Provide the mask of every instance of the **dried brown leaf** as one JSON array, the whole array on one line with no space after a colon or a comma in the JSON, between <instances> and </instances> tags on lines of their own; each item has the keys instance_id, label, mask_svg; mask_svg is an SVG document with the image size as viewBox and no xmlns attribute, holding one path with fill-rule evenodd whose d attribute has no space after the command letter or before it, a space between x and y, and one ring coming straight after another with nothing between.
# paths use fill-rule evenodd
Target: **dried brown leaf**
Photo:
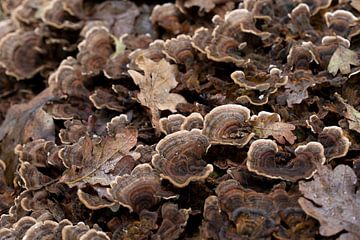
<instances>
[{"instance_id":1,"label":"dried brown leaf","mask_svg":"<svg viewBox=\"0 0 360 240\"><path fill-rule=\"evenodd\" d=\"M296 141L296 136L292 132L292 130L295 130L295 126L291 124L282 122L280 116L276 113L269 113L264 111L260 112L258 116L255 115L251 117L250 123L253 127L254 133L260 138L266 138L271 136L278 142L285 145L285 140L292 144Z\"/></svg>"},{"instance_id":2,"label":"dried brown leaf","mask_svg":"<svg viewBox=\"0 0 360 240\"><path fill-rule=\"evenodd\" d=\"M320 234L324 236L331 236L343 230L347 231L356 239L360 239L360 191L355 192L355 187L357 183L357 178L353 170L349 166L343 165L339 165L333 170L329 170L327 167L319 166L318 171L313 180L309 182L299 182L300 190L304 195L305 198L300 198L299 202L304 211L309 215L317 219L320 223Z\"/></svg>"},{"instance_id":3,"label":"dried brown leaf","mask_svg":"<svg viewBox=\"0 0 360 240\"><path fill-rule=\"evenodd\" d=\"M139 67L144 71L144 75L136 71L132 70L128 71L134 82L140 87L140 92L137 97L140 103L150 109L152 117L152 123L155 128L159 129L159 110L169 110L172 112L176 112L176 105L180 103L187 103L184 97L175 93L170 93L170 90L176 87L178 83L175 78L177 71L176 65L171 65L163 58L159 63L143 57L139 57L136 62Z\"/></svg>"},{"instance_id":4,"label":"dried brown leaf","mask_svg":"<svg viewBox=\"0 0 360 240\"><path fill-rule=\"evenodd\" d=\"M349 104L348 105L345 101L339 94L335 93L335 95L340 102L344 105L345 109L344 116L347 120L349 124L349 129L356 131L359 133L360 133L360 112L355 109L354 107Z\"/></svg>"},{"instance_id":5,"label":"dried brown leaf","mask_svg":"<svg viewBox=\"0 0 360 240\"><path fill-rule=\"evenodd\" d=\"M23 144L36 139L54 140L55 126L52 117L43 110L42 109L43 105L54 98L49 88L39 94L29 102L11 106L8 111L5 119L0 127L0 158L6 164L6 168L5 172L7 181L12 182L13 175L18 162L15 156L14 149L17 144Z\"/></svg>"},{"instance_id":6,"label":"dried brown leaf","mask_svg":"<svg viewBox=\"0 0 360 240\"><path fill-rule=\"evenodd\" d=\"M100 142L87 136L81 138L78 142L61 150L59 154L68 168L62 177L61 180L66 183L71 187L86 182L93 184L99 183L105 185L106 185L112 180L110 176L108 176L110 171L115 168L117 163L121 160L123 156L129 154L130 149L136 145L137 139L137 132L135 129L125 128L116 133L114 137L107 136L101 139Z\"/></svg>"},{"instance_id":7,"label":"dried brown leaf","mask_svg":"<svg viewBox=\"0 0 360 240\"><path fill-rule=\"evenodd\" d=\"M333 54L330 60L328 67L328 70L334 77L337 73L339 69L342 74L346 74L350 73L350 65L359 66L360 62L357 53L351 50L344 47L341 44Z\"/></svg>"}]
</instances>

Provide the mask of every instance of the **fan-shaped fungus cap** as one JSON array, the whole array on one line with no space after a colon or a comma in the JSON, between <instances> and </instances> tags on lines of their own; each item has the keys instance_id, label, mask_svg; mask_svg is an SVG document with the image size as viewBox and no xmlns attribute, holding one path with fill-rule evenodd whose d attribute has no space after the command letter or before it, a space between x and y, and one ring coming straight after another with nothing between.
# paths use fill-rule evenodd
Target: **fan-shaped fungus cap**
<instances>
[{"instance_id":1,"label":"fan-shaped fungus cap","mask_svg":"<svg viewBox=\"0 0 360 240\"><path fill-rule=\"evenodd\" d=\"M19 239L23 239L24 236L27 230L32 226L37 223L37 220L35 218L28 216L22 216L17 222L13 224L11 228L9 228L2 226L0 230L0 239L2 240Z\"/></svg>"},{"instance_id":2,"label":"fan-shaped fungus cap","mask_svg":"<svg viewBox=\"0 0 360 240\"><path fill-rule=\"evenodd\" d=\"M316 171L316 164L323 164L325 161L324 148L319 142L309 142L308 144L297 147L295 151L296 157L291 160L282 166L277 163L278 148L276 143L271 140L263 139L259 139L252 143L248 151L247 166L249 170L263 176L271 178L276 178L294 182L304 178L306 179L312 177Z\"/></svg>"},{"instance_id":3,"label":"fan-shaped fungus cap","mask_svg":"<svg viewBox=\"0 0 360 240\"><path fill-rule=\"evenodd\" d=\"M270 197L265 194L242 188L236 180L229 180L221 182L217 187L216 190L220 203L221 209L226 212L230 220L235 223L237 232L240 235L248 235L258 237L268 234L270 232L275 230L275 221L271 217L273 211L276 210L274 201ZM256 231L253 231L255 227Z\"/></svg>"},{"instance_id":4,"label":"fan-shaped fungus cap","mask_svg":"<svg viewBox=\"0 0 360 240\"><path fill-rule=\"evenodd\" d=\"M137 165L133 170L130 175L126 174L122 176L118 176L111 184L111 188L107 191L112 195L114 201L118 203L132 211L139 213L144 209L149 209L158 203L161 197L170 198L177 197L163 192L161 188L159 176L154 172L152 166L146 163Z\"/></svg>"},{"instance_id":5,"label":"fan-shaped fungus cap","mask_svg":"<svg viewBox=\"0 0 360 240\"><path fill-rule=\"evenodd\" d=\"M59 223L50 220L46 220L44 221L38 221L26 231L26 233L22 239L24 240L43 239L55 239L55 233L59 234L59 230L61 231L64 226L60 225L61 230L57 228L59 228Z\"/></svg>"},{"instance_id":6,"label":"fan-shaped fungus cap","mask_svg":"<svg viewBox=\"0 0 360 240\"><path fill-rule=\"evenodd\" d=\"M194 50L191 44L192 40L191 36L181 34L183 35L179 35L175 38L167 40L164 45L164 52L167 57L175 62L179 64L183 64L187 67L191 67L195 60L195 48Z\"/></svg>"},{"instance_id":7,"label":"fan-shaped fungus cap","mask_svg":"<svg viewBox=\"0 0 360 240\"><path fill-rule=\"evenodd\" d=\"M65 10L63 1L61 0L52 0L44 7L41 9L40 13L42 21L46 24L59 29L72 29L76 30L81 28L83 26L83 22L81 21L71 21L72 16Z\"/></svg>"},{"instance_id":8,"label":"fan-shaped fungus cap","mask_svg":"<svg viewBox=\"0 0 360 240\"><path fill-rule=\"evenodd\" d=\"M89 96L89 99L97 109L108 109L113 110L119 112L123 112L125 109L120 100L115 96L113 91L111 89L110 91L105 89L97 88L94 93Z\"/></svg>"},{"instance_id":9,"label":"fan-shaped fungus cap","mask_svg":"<svg viewBox=\"0 0 360 240\"><path fill-rule=\"evenodd\" d=\"M80 63L82 67L82 74L87 75L95 75L99 74L106 64L108 59L113 52L113 39L112 39L108 29L105 27L93 27L88 30L85 35L85 39L78 45L79 51L77 58Z\"/></svg>"},{"instance_id":10,"label":"fan-shaped fungus cap","mask_svg":"<svg viewBox=\"0 0 360 240\"><path fill-rule=\"evenodd\" d=\"M298 33L304 37L312 37L311 41L312 40L316 40L318 37L317 33L312 26L310 22L311 13L308 5L304 3L301 3L295 7L291 12L289 16L296 29Z\"/></svg>"},{"instance_id":11,"label":"fan-shaped fungus cap","mask_svg":"<svg viewBox=\"0 0 360 240\"><path fill-rule=\"evenodd\" d=\"M332 2L332 0L298 0L298 2L306 3L309 8L312 16L316 15L319 11L325 9L329 8Z\"/></svg>"},{"instance_id":12,"label":"fan-shaped fungus cap","mask_svg":"<svg viewBox=\"0 0 360 240\"><path fill-rule=\"evenodd\" d=\"M206 54L205 48L209 45L211 44L212 36L211 32L209 29L202 27L200 27L195 31L193 36L192 39L192 46L199 51L205 54Z\"/></svg>"},{"instance_id":13,"label":"fan-shaped fungus cap","mask_svg":"<svg viewBox=\"0 0 360 240\"><path fill-rule=\"evenodd\" d=\"M55 71L49 76L48 81L49 86L52 90L53 94L60 98L63 98L71 96L81 98L88 98L89 92L84 85L85 78L81 75L81 66L75 58L71 57L68 57L62 61L56 71Z\"/></svg>"},{"instance_id":14,"label":"fan-shaped fungus cap","mask_svg":"<svg viewBox=\"0 0 360 240\"><path fill-rule=\"evenodd\" d=\"M78 239L80 240L110 240L109 236L104 232L93 229L91 229L88 231L83 235Z\"/></svg>"},{"instance_id":15,"label":"fan-shaped fungus cap","mask_svg":"<svg viewBox=\"0 0 360 240\"><path fill-rule=\"evenodd\" d=\"M287 57L287 59L288 65L296 69L302 69L306 70L310 69L310 63L314 61L317 63L319 63L316 57L316 52L315 47L312 42L302 42L302 44L300 45L296 45L292 47L291 48Z\"/></svg>"},{"instance_id":16,"label":"fan-shaped fungus cap","mask_svg":"<svg viewBox=\"0 0 360 240\"><path fill-rule=\"evenodd\" d=\"M163 219L161 224L157 232L156 233L157 238L160 239L178 239L180 234L183 232L186 225L189 217L189 212L192 210L182 209L178 209L178 205L177 204L169 203L164 203L161 208L162 218Z\"/></svg>"},{"instance_id":17,"label":"fan-shaped fungus cap","mask_svg":"<svg viewBox=\"0 0 360 240\"><path fill-rule=\"evenodd\" d=\"M80 240L94 240L92 239L101 240L110 240L110 239L106 234L106 233L97 229L90 229L88 225L86 225L82 222L80 222L76 225L68 225L63 228L62 233L62 239L65 240L79 239Z\"/></svg>"},{"instance_id":18,"label":"fan-shaped fungus cap","mask_svg":"<svg viewBox=\"0 0 360 240\"><path fill-rule=\"evenodd\" d=\"M66 144L70 144L75 143L83 136L85 135L88 129L86 123L80 120L76 120L74 119L72 120L68 120L64 122L65 129L60 129L59 136L60 139L62 143Z\"/></svg>"},{"instance_id":19,"label":"fan-shaped fungus cap","mask_svg":"<svg viewBox=\"0 0 360 240\"><path fill-rule=\"evenodd\" d=\"M140 12L136 4L130 1L104 1L99 4L96 4L92 11L92 15L88 18L99 21L103 24L108 28L112 35L116 36L118 38L125 34L129 33L133 30L135 23L134 23L136 18Z\"/></svg>"},{"instance_id":20,"label":"fan-shaped fungus cap","mask_svg":"<svg viewBox=\"0 0 360 240\"><path fill-rule=\"evenodd\" d=\"M18 79L27 79L32 77L43 69L52 65L51 62L45 60L46 53L42 45L42 40L41 36L36 34L32 31L17 30L17 31L8 34L0 40L0 64L6 68L6 74L16 77Z\"/></svg>"},{"instance_id":21,"label":"fan-shaped fungus cap","mask_svg":"<svg viewBox=\"0 0 360 240\"><path fill-rule=\"evenodd\" d=\"M115 204L116 203L112 201L101 196L98 196L100 195L98 191L98 195L93 194L89 194L80 189L78 189L77 194L78 197L81 202L88 208L94 210L96 210L108 207L112 208ZM111 197L112 196L108 197L111 198Z\"/></svg>"},{"instance_id":22,"label":"fan-shaped fungus cap","mask_svg":"<svg viewBox=\"0 0 360 240\"><path fill-rule=\"evenodd\" d=\"M230 32L237 29L241 32L254 34L254 35L262 37L269 37L270 33L261 31L260 30L256 28L254 19L252 13L250 12L246 9L235 9L235 10L227 12L225 15L224 19L226 31L223 31L223 33L229 36L233 36L237 34L236 32Z\"/></svg>"},{"instance_id":23,"label":"fan-shaped fungus cap","mask_svg":"<svg viewBox=\"0 0 360 240\"><path fill-rule=\"evenodd\" d=\"M212 40L210 45L205 48L205 52L206 52L208 58L214 61L221 62L228 62L233 63L239 66L241 66L251 60L243 58L241 51L242 50L247 46L247 42L240 42L231 37L225 35L217 34Z\"/></svg>"},{"instance_id":24,"label":"fan-shaped fungus cap","mask_svg":"<svg viewBox=\"0 0 360 240\"><path fill-rule=\"evenodd\" d=\"M355 17L350 11L342 10L337 10L333 12L326 12L324 16L328 27L335 32L336 35L341 36L345 38L351 39L352 37L357 35L360 33L360 29L358 25L359 18Z\"/></svg>"},{"instance_id":25,"label":"fan-shaped fungus cap","mask_svg":"<svg viewBox=\"0 0 360 240\"><path fill-rule=\"evenodd\" d=\"M281 70L277 68L271 68L271 69L268 74L267 72L266 74L262 72L253 76L249 76L247 77L243 71L236 71L231 74L231 77L236 84L248 90L255 90L264 91L269 89L270 88L277 88L286 84L288 80L288 76L283 76Z\"/></svg>"},{"instance_id":26,"label":"fan-shaped fungus cap","mask_svg":"<svg viewBox=\"0 0 360 240\"><path fill-rule=\"evenodd\" d=\"M201 114L196 112L194 112L187 116L184 121L181 125L181 129L183 130L187 130L189 131L193 129L202 129L203 127L203 122L204 120Z\"/></svg>"},{"instance_id":27,"label":"fan-shaped fungus cap","mask_svg":"<svg viewBox=\"0 0 360 240\"><path fill-rule=\"evenodd\" d=\"M227 223L224 215L222 214L218 197L213 195L211 195L205 199L203 214L204 219L202 223L202 225L200 229L201 233L201 235L207 239L219 239L219 236L221 232L223 226Z\"/></svg>"},{"instance_id":28,"label":"fan-shaped fungus cap","mask_svg":"<svg viewBox=\"0 0 360 240\"><path fill-rule=\"evenodd\" d=\"M336 126L331 126L329 127L325 127L322 132L318 135L318 141L323 145L325 153L326 158L328 161L337 158L341 157L346 156L347 153L351 144L349 140L344 134L343 130L340 127Z\"/></svg>"},{"instance_id":29,"label":"fan-shaped fungus cap","mask_svg":"<svg viewBox=\"0 0 360 240\"><path fill-rule=\"evenodd\" d=\"M226 105L219 106L213 109L205 116L204 123L204 127L202 133L207 136L211 144L217 144L232 145L243 146L247 144L254 135L253 133L245 133L244 130L246 130L246 123L250 118L250 110L244 106L233 104L228 104Z\"/></svg>"},{"instance_id":30,"label":"fan-shaped fungus cap","mask_svg":"<svg viewBox=\"0 0 360 240\"><path fill-rule=\"evenodd\" d=\"M165 118L161 118L159 122L160 127L160 131L166 134L170 134L181 130L181 126L183 123L186 117L180 114L173 114Z\"/></svg>"},{"instance_id":31,"label":"fan-shaped fungus cap","mask_svg":"<svg viewBox=\"0 0 360 240\"><path fill-rule=\"evenodd\" d=\"M172 3L166 3L162 5L156 5L154 8L150 17L150 19L153 24L157 24L167 30L174 34L179 34L182 30L182 26L178 18L182 15L181 14L177 7Z\"/></svg>"},{"instance_id":32,"label":"fan-shaped fungus cap","mask_svg":"<svg viewBox=\"0 0 360 240\"><path fill-rule=\"evenodd\" d=\"M209 144L207 137L201 134L201 130L194 129L190 131L182 130L168 135L159 142L156 147L157 154L154 155L152 159L152 163L155 168L160 171L160 176L163 178L168 180L177 187L181 188L187 186L191 181L195 181L207 178L209 174L213 171L213 166L202 160L202 158L207 151Z\"/></svg>"},{"instance_id":33,"label":"fan-shaped fungus cap","mask_svg":"<svg viewBox=\"0 0 360 240\"><path fill-rule=\"evenodd\" d=\"M324 124L320 118L315 114L309 117L309 120L306 120L306 123L309 128L310 128L313 133L315 133L319 134L323 130L324 126Z\"/></svg>"},{"instance_id":34,"label":"fan-shaped fungus cap","mask_svg":"<svg viewBox=\"0 0 360 240\"><path fill-rule=\"evenodd\" d=\"M252 14L255 19L263 19L269 21L270 21L274 18L275 14L274 15L275 7L275 6L271 0L244 0L244 8L251 12Z\"/></svg>"}]
</instances>

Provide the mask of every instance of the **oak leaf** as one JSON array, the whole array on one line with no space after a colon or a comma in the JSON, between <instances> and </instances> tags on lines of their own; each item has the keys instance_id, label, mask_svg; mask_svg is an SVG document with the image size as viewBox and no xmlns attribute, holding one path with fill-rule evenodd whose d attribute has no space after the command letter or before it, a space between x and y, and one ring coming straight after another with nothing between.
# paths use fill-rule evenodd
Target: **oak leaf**
<instances>
[{"instance_id":1,"label":"oak leaf","mask_svg":"<svg viewBox=\"0 0 360 240\"><path fill-rule=\"evenodd\" d=\"M318 171L314 177L314 180L307 182L300 182L299 187L304 196L299 199L299 204L306 213L319 221L321 225L320 228L320 234L324 236L331 236L343 230L348 231L347 236L352 235L353 239L360 239L360 191L355 192L355 188L357 183L357 177L354 172L349 166L343 165L338 165L333 171L324 166L319 166Z\"/></svg>"},{"instance_id":2,"label":"oak leaf","mask_svg":"<svg viewBox=\"0 0 360 240\"><path fill-rule=\"evenodd\" d=\"M347 120L349 124L349 129L357 131L359 134L360 132L360 112L355 109L354 107L349 104L348 105L345 101L339 94L335 93L335 95L340 102L344 105L345 109L344 116Z\"/></svg>"},{"instance_id":3,"label":"oak leaf","mask_svg":"<svg viewBox=\"0 0 360 240\"><path fill-rule=\"evenodd\" d=\"M112 178L109 174L115 168L117 163L124 157L130 154L130 150L137 144L137 133L136 129L129 128L125 128L118 131L115 136L106 136L102 138L95 138L93 139L89 136L81 137L78 142L70 146L66 146L60 151L59 155L62 159L64 163L68 168L64 173L60 181L67 183L70 187L76 186L80 186L85 183L95 184L108 185Z\"/></svg>"},{"instance_id":4,"label":"oak leaf","mask_svg":"<svg viewBox=\"0 0 360 240\"><path fill-rule=\"evenodd\" d=\"M253 127L253 132L260 138L266 138L272 136L275 140L281 144L285 144L285 140L292 144L296 141L296 136L292 132L292 130L295 130L295 126L291 124L282 122L280 116L276 113L270 113L263 111L257 115L253 115L250 120L250 123Z\"/></svg>"},{"instance_id":5,"label":"oak leaf","mask_svg":"<svg viewBox=\"0 0 360 240\"><path fill-rule=\"evenodd\" d=\"M344 46L340 45L333 54L330 60L328 67L328 70L334 77L337 73L339 69L342 74L346 74L350 73L350 65L359 66L360 62L357 53L351 50L344 47Z\"/></svg>"},{"instance_id":6,"label":"oak leaf","mask_svg":"<svg viewBox=\"0 0 360 240\"><path fill-rule=\"evenodd\" d=\"M158 62L143 57L139 57L136 61L136 64L144 71L144 75L134 70L129 70L128 72L140 89L140 93L136 96L141 104L149 108L151 113L153 126L157 129L159 129L160 110L169 110L172 112L176 112L176 105L180 103L187 103L184 97L175 93L170 93L170 90L176 87L178 83L175 78L177 73L176 65L170 65L164 58Z\"/></svg>"}]
</instances>

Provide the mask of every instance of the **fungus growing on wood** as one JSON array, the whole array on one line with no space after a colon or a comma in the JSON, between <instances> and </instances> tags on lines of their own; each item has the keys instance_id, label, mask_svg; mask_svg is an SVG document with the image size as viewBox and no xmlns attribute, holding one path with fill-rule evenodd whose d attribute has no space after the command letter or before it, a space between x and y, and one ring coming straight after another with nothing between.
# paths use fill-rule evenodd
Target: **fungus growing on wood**
<instances>
[{"instance_id":1,"label":"fungus growing on wood","mask_svg":"<svg viewBox=\"0 0 360 240\"><path fill-rule=\"evenodd\" d=\"M246 145L254 135L254 133L250 133L247 129L247 122L250 118L250 110L244 106L232 104L228 104L217 107L213 109L205 116L204 121L204 127L202 131L203 134L208 137L210 144L220 144L242 146Z\"/></svg>"},{"instance_id":2,"label":"fungus growing on wood","mask_svg":"<svg viewBox=\"0 0 360 240\"><path fill-rule=\"evenodd\" d=\"M294 182L303 179L311 178L316 173L316 166L325 162L324 148L319 142L309 142L308 144L299 146L295 149L295 158L290 160L282 159L282 155L278 153L278 147L276 143L271 140L265 139L260 139L253 142L248 150L247 165L249 170L263 176L271 178L276 178Z\"/></svg>"},{"instance_id":3,"label":"fungus growing on wood","mask_svg":"<svg viewBox=\"0 0 360 240\"><path fill-rule=\"evenodd\" d=\"M153 156L152 161L153 166L160 172L160 177L168 180L177 187L181 188L187 186L192 181L196 181L206 179L213 170L213 166L211 164L207 164L202 158L206 153L209 146L208 138L201 134L201 130L195 129L189 131L183 130L168 135L159 142L156 147L157 153Z\"/></svg>"},{"instance_id":4,"label":"fungus growing on wood","mask_svg":"<svg viewBox=\"0 0 360 240\"><path fill-rule=\"evenodd\" d=\"M151 165L145 163L137 165L132 171L131 174L126 174L122 176L118 176L111 184L111 188L107 192L113 197L113 201L127 208L131 211L138 213L145 209L149 209L156 205L160 201L161 197L166 198L173 198L177 196L167 192L163 191L161 187L160 181L160 177L156 174Z\"/></svg>"}]
</instances>

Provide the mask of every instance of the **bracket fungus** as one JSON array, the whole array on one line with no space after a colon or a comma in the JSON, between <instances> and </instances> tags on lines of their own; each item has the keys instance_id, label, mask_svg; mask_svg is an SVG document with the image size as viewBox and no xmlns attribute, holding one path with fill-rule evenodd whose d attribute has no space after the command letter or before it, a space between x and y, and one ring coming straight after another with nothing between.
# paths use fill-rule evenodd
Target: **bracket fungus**
<instances>
[{"instance_id":1,"label":"bracket fungus","mask_svg":"<svg viewBox=\"0 0 360 240\"><path fill-rule=\"evenodd\" d=\"M204 127L202 131L203 134L208 137L210 144L220 144L242 146L246 145L254 135L254 133L250 133L247 130L247 122L250 118L250 110L244 106L233 104L228 104L217 107L213 109L205 116L204 121Z\"/></svg>"},{"instance_id":2,"label":"bracket fungus","mask_svg":"<svg viewBox=\"0 0 360 240\"><path fill-rule=\"evenodd\" d=\"M46 60L46 51L41 49L43 49L41 36L31 31L16 30L18 31L9 33L4 37L0 41L0 64L6 69L6 73L19 79L32 78L36 74L47 67L51 67L52 63Z\"/></svg>"},{"instance_id":3,"label":"bracket fungus","mask_svg":"<svg viewBox=\"0 0 360 240\"><path fill-rule=\"evenodd\" d=\"M335 126L329 126L331 127L326 127L319 133L318 138L319 142L323 145L324 149L324 153L326 157L327 161L329 161L333 159L342 157L346 155L348 151L351 144L349 140L344 134L343 130L339 127Z\"/></svg>"},{"instance_id":4,"label":"bracket fungus","mask_svg":"<svg viewBox=\"0 0 360 240\"><path fill-rule=\"evenodd\" d=\"M253 142L249 147L247 161L246 163L249 170L263 176L295 182L301 179L311 178L315 173L318 165L324 164L326 159L324 153L324 148L319 142L310 142L305 145L298 146L295 150L295 158L290 160L282 159L281 153L278 153L278 147L276 143L271 140L265 139L260 139Z\"/></svg>"},{"instance_id":5,"label":"bracket fungus","mask_svg":"<svg viewBox=\"0 0 360 240\"><path fill-rule=\"evenodd\" d=\"M130 239L198 239L211 240L234 239L316 239L320 238L359 239L359 209L356 176L360 176L360 86L359 82L360 64L360 0L175 0L171 1L99 0L0 0L0 240L5 239Z\"/></svg>"},{"instance_id":6,"label":"bracket fungus","mask_svg":"<svg viewBox=\"0 0 360 240\"><path fill-rule=\"evenodd\" d=\"M111 188L107 191L112 197L114 202L118 203L123 206L128 208L131 211L138 213L145 209L150 209L159 202L161 198L169 199L177 197L169 192L165 192L161 187L160 181L160 177L156 174L151 165L145 163L137 165L132 171L131 174L126 174L122 176L119 176L110 184Z\"/></svg>"},{"instance_id":7,"label":"bracket fungus","mask_svg":"<svg viewBox=\"0 0 360 240\"><path fill-rule=\"evenodd\" d=\"M156 153L152 159L152 164L160 173L161 178L169 180L174 186L181 188L187 186L192 181L196 181L206 179L213 170L213 166L211 164L207 164L202 158L206 153L210 145L207 137L201 134L201 130L196 129L189 131L183 130L168 135L159 142L156 147Z\"/></svg>"}]
</instances>

